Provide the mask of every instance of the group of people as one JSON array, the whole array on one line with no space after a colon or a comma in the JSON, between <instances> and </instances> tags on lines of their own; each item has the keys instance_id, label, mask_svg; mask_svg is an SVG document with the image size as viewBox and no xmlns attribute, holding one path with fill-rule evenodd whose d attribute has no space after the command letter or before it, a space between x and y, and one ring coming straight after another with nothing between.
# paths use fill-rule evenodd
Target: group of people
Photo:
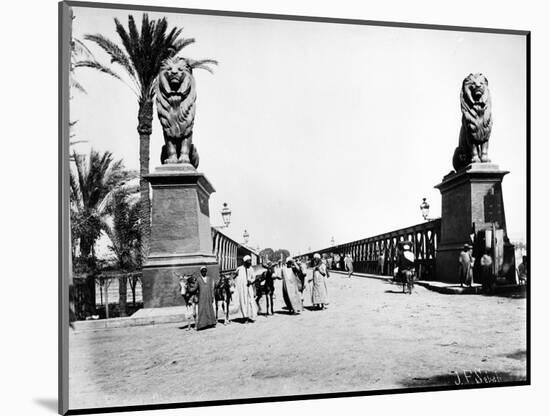
<instances>
[{"instance_id":1,"label":"group of people","mask_svg":"<svg viewBox=\"0 0 550 416\"><path fill-rule=\"evenodd\" d=\"M282 297L289 314L300 314L304 308L304 297L310 295L313 309L318 310L326 309L328 305L328 294L327 281L329 274L326 259L322 259L319 254L314 254L312 265L312 274L308 276L306 264L289 257L285 260L285 264L280 267L270 262L264 265L265 271L259 276L253 266L251 257L247 255L243 259L243 264L237 268L234 279L234 291L231 299L236 303L238 312L244 323L254 322L258 315L260 298L266 294L266 315L274 313L273 308L274 280L282 280ZM215 326L217 322L217 318L214 309L215 296L214 291L216 280L208 274L207 268L203 266L200 270L200 277L195 279L190 287L190 292L195 293L197 306L195 325L197 330ZM261 290L259 284L261 278Z\"/></svg>"},{"instance_id":2,"label":"group of people","mask_svg":"<svg viewBox=\"0 0 550 416\"><path fill-rule=\"evenodd\" d=\"M475 258L472 253L473 251L473 246L467 243L465 243L459 257L459 278L461 287L466 286L471 287L474 282L474 274ZM493 284L494 279L493 270L493 261L488 248L479 260L479 279L485 292L488 292Z\"/></svg>"},{"instance_id":3,"label":"group of people","mask_svg":"<svg viewBox=\"0 0 550 416\"><path fill-rule=\"evenodd\" d=\"M328 269L339 271L343 271L347 272L349 279L352 275L354 270L353 265L353 257L349 254L337 254L324 259L322 259Z\"/></svg>"}]
</instances>

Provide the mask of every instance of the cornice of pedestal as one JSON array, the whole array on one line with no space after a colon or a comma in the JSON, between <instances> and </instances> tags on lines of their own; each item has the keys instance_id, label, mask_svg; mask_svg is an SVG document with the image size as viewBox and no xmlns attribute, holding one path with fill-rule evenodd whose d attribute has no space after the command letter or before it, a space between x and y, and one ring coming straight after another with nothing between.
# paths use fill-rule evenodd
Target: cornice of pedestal
<instances>
[{"instance_id":1,"label":"cornice of pedestal","mask_svg":"<svg viewBox=\"0 0 550 416\"><path fill-rule=\"evenodd\" d=\"M209 195L215 191L215 189L206 177L204 173L197 171L191 164L165 164L155 168L154 172L144 175L145 179L150 182L152 186L157 187L189 186L198 185L203 191Z\"/></svg>"},{"instance_id":2,"label":"cornice of pedestal","mask_svg":"<svg viewBox=\"0 0 550 416\"><path fill-rule=\"evenodd\" d=\"M195 253L178 254L162 253L151 253L142 267L145 269L150 268L169 267L194 266L217 264L217 261L215 255L208 253L197 252Z\"/></svg>"},{"instance_id":3,"label":"cornice of pedestal","mask_svg":"<svg viewBox=\"0 0 550 416\"><path fill-rule=\"evenodd\" d=\"M454 171L444 176L443 181L434 187L442 191L447 190L466 182L475 182L479 181L486 182L500 182L505 175L509 173L509 171L501 170L497 164L491 163L473 163L455 172Z\"/></svg>"}]
</instances>

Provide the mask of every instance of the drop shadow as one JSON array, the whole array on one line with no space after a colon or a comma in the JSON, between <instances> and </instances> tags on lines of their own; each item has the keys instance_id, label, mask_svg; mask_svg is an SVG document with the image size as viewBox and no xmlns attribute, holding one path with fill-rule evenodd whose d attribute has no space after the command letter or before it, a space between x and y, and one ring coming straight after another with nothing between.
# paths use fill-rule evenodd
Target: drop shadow
<instances>
[{"instance_id":1,"label":"drop shadow","mask_svg":"<svg viewBox=\"0 0 550 416\"><path fill-rule=\"evenodd\" d=\"M241 324L245 324L249 321L247 320L249 319L240 317L238 318L234 318L230 320L230 322L235 323Z\"/></svg>"},{"instance_id":2,"label":"drop shadow","mask_svg":"<svg viewBox=\"0 0 550 416\"><path fill-rule=\"evenodd\" d=\"M387 290L383 292L385 293L400 294L405 294L402 290L400 291L391 290Z\"/></svg>"},{"instance_id":3,"label":"drop shadow","mask_svg":"<svg viewBox=\"0 0 550 416\"><path fill-rule=\"evenodd\" d=\"M35 403L52 412L57 414L58 408L58 400L55 398L35 398L34 401Z\"/></svg>"}]
</instances>

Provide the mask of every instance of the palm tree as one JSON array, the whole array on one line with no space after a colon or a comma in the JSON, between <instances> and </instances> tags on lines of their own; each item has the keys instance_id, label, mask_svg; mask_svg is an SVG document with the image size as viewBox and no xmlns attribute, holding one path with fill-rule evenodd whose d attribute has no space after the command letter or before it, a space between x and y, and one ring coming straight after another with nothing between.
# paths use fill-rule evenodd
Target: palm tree
<instances>
[{"instance_id":1,"label":"palm tree","mask_svg":"<svg viewBox=\"0 0 550 416\"><path fill-rule=\"evenodd\" d=\"M120 316L126 316L126 304L128 276L141 267L140 244L140 238L141 236L139 224L139 183L136 181L132 188L128 187L116 188L108 206L109 217L104 217L102 223L102 229L107 235L111 241L109 248L116 258L119 280L119 302ZM135 279L132 283L132 290L135 304Z\"/></svg>"},{"instance_id":2,"label":"palm tree","mask_svg":"<svg viewBox=\"0 0 550 416\"><path fill-rule=\"evenodd\" d=\"M114 160L111 152L106 151L102 154L92 149L89 156L78 155L73 152L74 168L71 172L70 179L71 230L73 239L79 242L81 257L85 260L95 261L94 246L101 233L101 223L102 217L107 211L108 202L113 196L113 191L117 186L128 181L131 177L131 173L125 171L121 160Z\"/></svg>"},{"instance_id":3,"label":"palm tree","mask_svg":"<svg viewBox=\"0 0 550 416\"><path fill-rule=\"evenodd\" d=\"M128 30L123 26L118 19L114 19L116 30L122 43L122 48L114 42L100 34L86 35L85 39L94 42L108 54L111 64L117 64L126 74L131 84L126 83L120 75L94 61L81 62L79 66L87 66L113 76L127 84L138 97L138 122L140 166L140 188L141 202L140 206L141 240L141 252L143 258L147 257L150 232L150 210L149 183L143 178L149 171L149 150L150 136L152 132L153 104L157 77L162 63L165 59L178 53L186 46L196 42L193 38L184 39L180 37L182 30L175 27L168 31L168 25L165 18L150 21L147 14L143 14L141 28L139 32L132 15L128 15ZM210 60L194 62L197 66Z\"/></svg>"},{"instance_id":4,"label":"palm tree","mask_svg":"<svg viewBox=\"0 0 550 416\"><path fill-rule=\"evenodd\" d=\"M87 311L94 313L95 307L95 274L97 270L97 261L95 253L95 245L101 234L104 217L110 213L109 208L117 191L127 187L133 177L137 177L137 173L125 171L121 160L114 160L111 152L100 153L92 149L88 157L73 152L74 167L71 171L70 178L70 216L73 262L75 262L76 269L86 274L86 281L87 293L85 302ZM78 243L81 257L77 257L76 247Z\"/></svg>"}]
</instances>

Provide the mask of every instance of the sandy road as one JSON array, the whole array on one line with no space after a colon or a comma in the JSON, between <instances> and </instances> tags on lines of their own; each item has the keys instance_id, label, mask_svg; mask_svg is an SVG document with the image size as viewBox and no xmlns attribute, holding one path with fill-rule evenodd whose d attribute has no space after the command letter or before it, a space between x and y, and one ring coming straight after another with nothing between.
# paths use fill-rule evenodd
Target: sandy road
<instances>
[{"instance_id":1,"label":"sandy road","mask_svg":"<svg viewBox=\"0 0 550 416\"><path fill-rule=\"evenodd\" d=\"M442 295L417 286L413 295L402 295L398 287L382 281L364 278L347 278L334 273L328 282L330 305L325 311L305 310L300 316L290 316L283 310L280 283L277 289L274 316L260 316L254 324L233 323L203 331L185 331L180 324L134 327L92 332L73 332L70 336L70 408L110 406L352 391L475 382L484 376L487 381L525 379L526 321L526 299L466 295Z\"/></svg>"}]
</instances>

